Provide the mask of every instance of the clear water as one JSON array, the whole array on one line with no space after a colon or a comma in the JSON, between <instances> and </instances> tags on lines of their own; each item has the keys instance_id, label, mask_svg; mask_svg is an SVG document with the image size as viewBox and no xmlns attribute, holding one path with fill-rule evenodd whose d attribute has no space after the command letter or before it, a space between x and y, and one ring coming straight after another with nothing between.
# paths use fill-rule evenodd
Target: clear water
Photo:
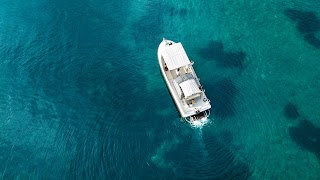
<instances>
[{"instance_id":1,"label":"clear water","mask_svg":"<svg viewBox=\"0 0 320 180\"><path fill-rule=\"evenodd\" d=\"M2 179L183 179L320 179L320 80L320 2L315 0L254 1L250 2L241 0L227 1L182 1L174 0L106 1L44 0L16 1L2 0L0 10L0 175ZM182 42L189 56L195 63L195 69L212 103L211 122L202 128L193 128L179 121L179 117L160 73L156 53L162 37Z\"/></svg>"}]
</instances>

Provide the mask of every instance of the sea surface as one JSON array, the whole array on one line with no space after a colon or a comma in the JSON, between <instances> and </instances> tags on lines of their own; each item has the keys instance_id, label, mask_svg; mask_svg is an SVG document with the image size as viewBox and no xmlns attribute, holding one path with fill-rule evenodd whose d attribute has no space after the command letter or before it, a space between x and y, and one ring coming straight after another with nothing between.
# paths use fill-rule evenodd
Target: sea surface
<instances>
[{"instance_id":1,"label":"sea surface","mask_svg":"<svg viewBox=\"0 0 320 180\"><path fill-rule=\"evenodd\" d=\"M28 0L1 0L0 17L0 179L291 179L320 179L320 0L251 1L239 0L102 0ZM194 67L212 104L210 122L205 126L196 128L182 122L160 73L157 57L157 48L163 37L183 44L189 58L195 62Z\"/></svg>"}]
</instances>

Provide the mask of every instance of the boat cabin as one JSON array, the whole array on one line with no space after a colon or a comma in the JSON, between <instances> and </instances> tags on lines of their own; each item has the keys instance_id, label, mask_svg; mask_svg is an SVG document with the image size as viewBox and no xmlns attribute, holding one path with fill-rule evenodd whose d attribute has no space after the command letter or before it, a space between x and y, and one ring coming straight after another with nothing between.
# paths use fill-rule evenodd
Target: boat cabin
<instances>
[{"instance_id":1,"label":"boat cabin","mask_svg":"<svg viewBox=\"0 0 320 180\"><path fill-rule=\"evenodd\" d=\"M186 105L191 106L196 103L198 99L200 99L203 92L199 80L193 70L193 62L190 61L181 43L176 43L172 44L167 44L165 47L165 51L162 55L162 61L164 69L168 78L172 83L176 92L178 95L179 99L183 101Z\"/></svg>"}]
</instances>

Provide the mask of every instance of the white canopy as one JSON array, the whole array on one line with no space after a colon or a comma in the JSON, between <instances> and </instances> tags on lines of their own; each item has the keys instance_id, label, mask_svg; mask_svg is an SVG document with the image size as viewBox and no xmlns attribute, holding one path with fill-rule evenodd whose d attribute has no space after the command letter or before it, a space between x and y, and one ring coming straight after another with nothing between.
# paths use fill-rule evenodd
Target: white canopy
<instances>
[{"instance_id":1,"label":"white canopy","mask_svg":"<svg viewBox=\"0 0 320 180\"><path fill-rule=\"evenodd\" d=\"M200 93L201 93L201 92L197 84L194 79L189 79L179 84L183 92L185 97L187 98L195 94Z\"/></svg>"},{"instance_id":2,"label":"white canopy","mask_svg":"<svg viewBox=\"0 0 320 180\"><path fill-rule=\"evenodd\" d=\"M165 46L164 52L163 55L164 60L169 70L177 69L177 68L190 64L190 61L181 43L180 42L178 43L173 43L175 44Z\"/></svg>"}]
</instances>

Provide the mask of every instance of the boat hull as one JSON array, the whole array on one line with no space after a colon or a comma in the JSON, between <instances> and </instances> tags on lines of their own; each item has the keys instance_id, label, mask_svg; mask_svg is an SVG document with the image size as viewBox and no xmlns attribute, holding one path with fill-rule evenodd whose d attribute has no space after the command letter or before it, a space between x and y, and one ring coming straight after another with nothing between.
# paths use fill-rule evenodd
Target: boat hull
<instances>
[{"instance_id":1,"label":"boat hull","mask_svg":"<svg viewBox=\"0 0 320 180\"><path fill-rule=\"evenodd\" d=\"M166 84L171 96L174 101L175 105L179 112L181 117L183 118L187 118L189 120L196 120L198 115L205 113L207 116L211 113L206 113L210 110L211 106L209 102L201 102L202 106L197 109L197 107L195 108L191 107L190 109L186 104L185 105L179 97L173 84L174 78L169 79L168 74L168 69L166 70L167 67L164 66L166 66L164 62L163 55L165 51L164 50L168 44L169 43L175 44L173 43L175 42L168 40L163 40L160 44L158 50L158 61L160 68L161 73L164 80ZM199 81L198 80L194 71L192 67L192 72L199 85L200 86L201 86ZM207 99L204 93L204 91L202 97L201 95L202 100L206 100Z\"/></svg>"},{"instance_id":2,"label":"boat hull","mask_svg":"<svg viewBox=\"0 0 320 180\"><path fill-rule=\"evenodd\" d=\"M160 70L163 78L165 82L169 92L174 102L176 107L179 112L180 116L184 118L189 117L186 115L184 115L180 108L178 103L176 102L179 100L177 100L172 88L169 82L169 80L165 73L164 67L162 62L161 61L161 53L162 55L161 50L162 46L165 46L166 41L162 41L159 46L158 51L158 62L160 66ZM173 43L173 41L168 41L171 42Z\"/></svg>"}]
</instances>

